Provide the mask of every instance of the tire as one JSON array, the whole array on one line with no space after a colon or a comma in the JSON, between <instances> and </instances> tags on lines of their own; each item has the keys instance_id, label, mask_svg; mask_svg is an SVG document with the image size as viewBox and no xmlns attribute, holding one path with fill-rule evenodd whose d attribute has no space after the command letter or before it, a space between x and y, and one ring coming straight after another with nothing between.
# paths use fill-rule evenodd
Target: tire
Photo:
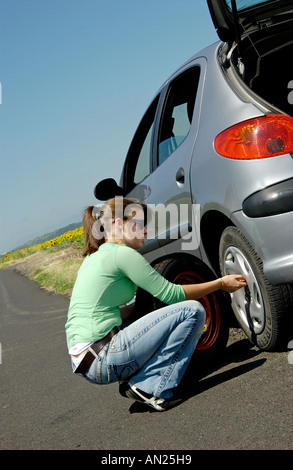
<instances>
[{"instance_id":1,"label":"tire","mask_svg":"<svg viewBox=\"0 0 293 470\"><path fill-rule=\"evenodd\" d=\"M225 348L228 340L229 332L229 306L225 305L224 297L220 291L208 295L199 300L206 310L206 315L205 330L197 346L194 357L198 363L206 363L218 358ZM202 263L196 260L174 259L167 259L156 265L154 267L161 275L170 281L179 284L186 284L204 282L210 281L215 278L211 271ZM137 299L141 307L148 311L160 308L165 305L155 298L140 292Z\"/></svg>"},{"instance_id":2,"label":"tire","mask_svg":"<svg viewBox=\"0 0 293 470\"><path fill-rule=\"evenodd\" d=\"M221 272L223 276L227 274L243 274L247 282L247 287L241 289L231 294L232 306L236 319L252 343L262 350L273 350L281 348L285 345L287 340L286 335L286 324L292 316L292 292L291 287L286 285L274 286L270 284L263 271L263 264L256 252L250 245L238 228L231 226L225 229L222 234L219 247L219 256Z\"/></svg>"}]
</instances>

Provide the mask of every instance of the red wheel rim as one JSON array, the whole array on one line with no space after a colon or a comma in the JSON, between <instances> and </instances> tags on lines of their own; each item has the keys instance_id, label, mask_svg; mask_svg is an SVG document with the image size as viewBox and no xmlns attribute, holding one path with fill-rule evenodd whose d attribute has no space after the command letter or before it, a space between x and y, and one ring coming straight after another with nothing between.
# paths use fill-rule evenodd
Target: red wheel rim
<instances>
[{"instance_id":1,"label":"red wheel rim","mask_svg":"<svg viewBox=\"0 0 293 470\"><path fill-rule=\"evenodd\" d=\"M205 328L196 348L196 350L205 350L211 348L216 341L219 335L221 319L220 314L220 310L218 302L216 297L214 293L207 296L202 297L199 301L205 309L206 313ZM178 276L176 276L173 282L179 284L187 284L207 282L205 278L198 274L192 271L181 272Z\"/></svg>"}]
</instances>

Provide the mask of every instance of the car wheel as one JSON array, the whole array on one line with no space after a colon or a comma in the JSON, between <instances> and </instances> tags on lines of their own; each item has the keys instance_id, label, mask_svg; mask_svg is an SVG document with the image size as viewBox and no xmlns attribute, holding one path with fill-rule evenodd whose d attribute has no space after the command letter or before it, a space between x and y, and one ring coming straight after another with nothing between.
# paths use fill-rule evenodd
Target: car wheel
<instances>
[{"instance_id":1,"label":"car wheel","mask_svg":"<svg viewBox=\"0 0 293 470\"><path fill-rule=\"evenodd\" d=\"M238 322L250 340L262 350L272 350L280 347L285 339L284 335L285 331L285 322L289 317L289 313L292 309L291 288L285 285L279 286L274 286L270 284L263 272L262 261L243 235L236 227L232 226L225 229L221 237L219 250L220 254L220 262L221 272L223 276L229 274L242 274L245 278L247 282L247 286L231 294L232 306L235 315Z\"/></svg>"},{"instance_id":2,"label":"car wheel","mask_svg":"<svg viewBox=\"0 0 293 470\"><path fill-rule=\"evenodd\" d=\"M206 318L204 330L196 349L195 358L197 362L208 362L218 356L225 348L227 343L229 332L229 325L228 318L229 306L224 307L225 301L222 294L219 290L198 300L204 306L206 313ZM177 284L186 284L207 282L215 278L211 271L201 262L193 261L189 261L181 259L167 259L156 265L154 267L160 274L170 281ZM148 311L155 310L165 305L157 299L152 296L151 303L148 307ZM144 295L144 300L139 302L145 306L148 304Z\"/></svg>"}]
</instances>

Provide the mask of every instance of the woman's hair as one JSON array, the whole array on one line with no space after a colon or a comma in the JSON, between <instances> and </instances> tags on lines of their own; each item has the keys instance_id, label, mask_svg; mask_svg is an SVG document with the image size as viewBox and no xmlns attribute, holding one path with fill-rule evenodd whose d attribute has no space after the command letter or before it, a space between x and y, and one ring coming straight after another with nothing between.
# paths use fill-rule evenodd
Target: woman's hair
<instances>
[{"instance_id":1,"label":"woman's hair","mask_svg":"<svg viewBox=\"0 0 293 470\"><path fill-rule=\"evenodd\" d=\"M113 221L118 217L125 221L130 219L136 215L136 211L138 207L142 208L144 212L144 219L146 224L148 216L148 209L146 205L134 199L129 199L118 196L108 200L100 207L94 206L90 206L86 208L83 214L84 240L85 245L83 255L86 256L96 252L101 245L106 241L107 234L111 233Z\"/></svg>"},{"instance_id":2,"label":"woman's hair","mask_svg":"<svg viewBox=\"0 0 293 470\"><path fill-rule=\"evenodd\" d=\"M96 221L95 213L94 212L95 206L90 206L84 210L83 217L84 239L84 247L83 256L86 256L91 254L97 251L101 243L100 240L98 240L94 237L93 232L93 228L94 224Z\"/></svg>"}]
</instances>

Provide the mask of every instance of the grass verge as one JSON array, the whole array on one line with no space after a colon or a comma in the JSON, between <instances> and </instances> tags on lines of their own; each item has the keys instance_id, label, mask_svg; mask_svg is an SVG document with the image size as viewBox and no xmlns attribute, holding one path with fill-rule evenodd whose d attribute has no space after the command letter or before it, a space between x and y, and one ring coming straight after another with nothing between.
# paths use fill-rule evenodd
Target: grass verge
<instances>
[{"instance_id":1,"label":"grass verge","mask_svg":"<svg viewBox=\"0 0 293 470\"><path fill-rule=\"evenodd\" d=\"M71 294L78 270L83 260L81 248L71 244L69 245L52 247L45 250L41 250L23 257L16 259L11 259L5 262L0 263L0 269L12 269L38 283L45 290L68 296Z\"/></svg>"}]
</instances>

